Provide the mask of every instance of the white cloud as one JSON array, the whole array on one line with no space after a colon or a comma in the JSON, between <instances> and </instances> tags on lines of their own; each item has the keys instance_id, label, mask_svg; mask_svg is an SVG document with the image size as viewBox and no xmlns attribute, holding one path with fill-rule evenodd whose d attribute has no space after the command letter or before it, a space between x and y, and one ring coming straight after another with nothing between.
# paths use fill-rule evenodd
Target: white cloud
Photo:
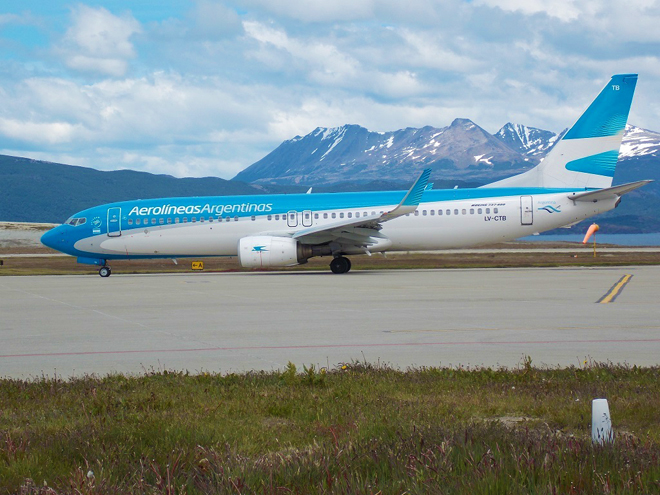
<instances>
[{"instance_id":1,"label":"white cloud","mask_svg":"<svg viewBox=\"0 0 660 495\"><path fill-rule=\"evenodd\" d=\"M447 40L446 40L434 33L423 31L413 31L409 29L395 30L406 43L408 50L406 59L409 64L413 64L425 68L462 73L472 73L476 70L485 66L485 61L478 61L468 56L462 55L451 49Z\"/></svg>"},{"instance_id":2,"label":"white cloud","mask_svg":"<svg viewBox=\"0 0 660 495\"><path fill-rule=\"evenodd\" d=\"M65 122L44 122L22 121L14 119L0 118L0 133L11 138L31 143L57 144L71 142L78 127Z\"/></svg>"},{"instance_id":3,"label":"white cloud","mask_svg":"<svg viewBox=\"0 0 660 495\"><path fill-rule=\"evenodd\" d=\"M132 13L82 5L73 8L62 35L51 49L34 49L27 60L0 61L0 146L19 154L105 169L126 167L176 175L217 175L228 178L274 149L282 140L305 134L320 126L329 127L355 123L379 132L428 125L443 127L459 116L471 119L492 133L509 120L556 131L569 125L615 72L640 72L640 79L630 121L660 131L655 95L660 84L659 42L660 4L650 0L595 0L591 2L526 1L396 0L334 1L304 0L196 0L188 11L158 20L142 18L136 3ZM32 17L28 28L49 36L44 19ZM25 22L13 15L0 14L0 24ZM61 65L46 56L57 53L65 64Z\"/></svg>"},{"instance_id":4,"label":"white cloud","mask_svg":"<svg viewBox=\"0 0 660 495\"><path fill-rule=\"evenodd\" d=\"M19 22L21 21L21 17L15 14L0 14L0 26L4 25L5 24L9 24Z\"/></svg>"},{"instance_id":5,"label":"white cloud","mask_svg":"<svg viewBox=\"0 0 660 495\"><path fill-rule=\"evenodd\" d=\"M335 0L331 1L323 0L245 0L241 3L247 6L261 8L279 16L284 16L305 22L318 23L324 23L338 21L347 21L362 20L370 18L375 14L375 0Z\"/></svg>"},{"instance_id":6,"label":"white cloud","mask_svg":"<svg viewBox=\"0 0 660 495\"><path fill-rule=\"evenodd\" d=\"M220 38L240 34L242 31L242 23L239 16L236 11L226 6L219 2L213 2L209 0L198 0L191 14L192 19L195 24L194 29L197 35L209 39Z\"/></svg>"},{"instance_id":7,"label":"white cloud","mask_svg":"<svg viewBox=\"0 0 660 495\"><path fill-rule=\"evenodd\" d=\"M486 5L490 7L502 9L504 11L517 12L527 15L542 13L550 17L554 17L562 21L567 22L576 20L581 15L580 3L575 0L477 0L476 5ZM586 4L589 2L581 2Z\"/></svg>"},{"instance_id":8,"label":"white cloud","mask_svg":"<svg viewBox=\"0 0 660 495\"><path fill-rule=\"evenodd\" d=\"M141 25L128 12L120 17L114 15L104 8L94 8L83 5L79 5L72 10L72 24L64 35L59 50L63 55L66 65L75 70L98 73L118 77L124 75L128 66L128 61L136 56L131 39L133 35L141 32Z\"/></svg>"},{"instance_id":9,"label":"white cloud","mask_svg":"<svg viewBox=\"0 0 660 495\"><path fill-rule=\"evenodd\" d=\"M305 64L303 68L311 72L311 77L316 81L323 84L335 84L342 85L347 81L353 80L360 69L360 63L348 54L344 53L336 46L328 42L309 40L301 40L289 37L285 31L272 28L261 23L252 21L245 21L244 26L247 35L262 43L284 51L290 55L295 61Z\"/></svg>"}]
</instances>

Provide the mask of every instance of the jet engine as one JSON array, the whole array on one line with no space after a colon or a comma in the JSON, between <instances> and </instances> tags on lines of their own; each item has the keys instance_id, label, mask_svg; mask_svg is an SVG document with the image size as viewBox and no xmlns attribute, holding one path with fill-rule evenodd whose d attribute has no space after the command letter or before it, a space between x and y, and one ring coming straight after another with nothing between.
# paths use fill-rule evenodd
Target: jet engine
<instances>
[{"instance_id":1,"label":"jet engine","mask_svg":"<svg viewBox=\"0 0 660 495\"><path fill-rule=\"evenodd\" d=\"M238 255L241 266L249 268L270 267L281 267L307 263L308 259L314 256L319 256L332 254L330 248L326 246L316 246L301 244L293 238L287 237L265 236L249 236L240 239L238 247Z\"/></svg>"}]
</instances>

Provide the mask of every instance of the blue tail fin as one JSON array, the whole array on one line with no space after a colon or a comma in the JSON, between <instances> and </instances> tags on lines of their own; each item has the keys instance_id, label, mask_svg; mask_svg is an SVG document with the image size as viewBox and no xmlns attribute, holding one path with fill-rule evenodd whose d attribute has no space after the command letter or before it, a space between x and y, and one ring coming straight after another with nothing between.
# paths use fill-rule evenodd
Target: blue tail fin
<instances>
[{"instance_id":1,"label":"blue tail fin","mask_svg":"<svg viewBox=\"0 0 660 495\"><path fill-rule=\"evenodd\" d=\"M538 166L524 173L484 186L489 187L604 188L611 187L622 137L628 117L637 80L637 74L621 74L614 76L588 108Z\"/></svg>"}]
</instances>

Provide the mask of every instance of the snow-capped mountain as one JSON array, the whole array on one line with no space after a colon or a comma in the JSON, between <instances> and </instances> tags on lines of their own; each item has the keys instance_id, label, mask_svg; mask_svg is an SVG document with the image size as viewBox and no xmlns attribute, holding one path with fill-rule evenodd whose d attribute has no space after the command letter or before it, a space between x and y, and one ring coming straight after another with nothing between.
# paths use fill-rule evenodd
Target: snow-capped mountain
<instances>
[{"instance_id":1,"label":"snow-capped mountain","mask_svg":"<svg viewBox=\"0 0 660 495\"><path fill-rule=\"evenodd\" d=\"M237 175L234 179L259 184L302 185L330 185L348 181L359 183L374 181L405 182L417 176L423 168L433 167L435 180L462 181L476 183L486 183L521 172L537 164L563 135L548 131L509 122L493 136L468 119L455 119L450 126L439 128L428 126L419 129L411 128L382 133L372 132L358 125L347 125L335 128L318 128L303 137L298 136L283 143L275 150ZM619 160L634 160L635 164L618 167L616 179L638 176L638 167L648 167L646 162L660 156L660 133L628 125L625 130Z\"/></svg>"},{"instance_id":2,"label":"snow-capped mountain","mask_svg":"<svg viewBox=\"0 0 660 495\"><path fill-rule=\"evenodd\" d=\"M511 148L526 156L543 157L561 136L553 132L518 124L508 123L495 134L496 137Z\"/></svg>"},{"instance_id":3,"label":"snow-capped mountain","mask_svg":"<svg viewBox=\"0 0 660 495\"><path fill-rule=\"evenodd\" d=\"M505 144L468 119L455 119L450 126L444 128L424 127L420 129L410 128L384 133L371 132L361 126L349 125L336 128L318 128L304 137L297 136L283 143L275 150L237 175L235 180L257 183L322 185L344 181L411 180L427 167L445 172L453 178L466 178L472 180L483 180L494 175L503 176L519 172L538 162L535 157L525 157Z\"/></svg>"},{"instance_id":4,"label":"snow-capped mountain","mask_svg":"<svg viewBox=\"0 0 660 495\"><path fill-rule=\"evenodd\" d=\"M660 157L660 133L654 132L627 124L619 153L619 160L628 158L649 156Z\"/></svg>"},{"instance_id":5,"label":"snow-capped mountain","mask_svg":"<svg viewBox=\"0 0 660 495\"><path fill-rule=\"evenodd\" d=\"M566 131L558 134L552 132L518 124L507 123L494 135L499 139L513 149L517 150L523 155L543 158ZM644 129L628 124L625 129L619 155L620 160L633 157L660 156L660 133Z\"/></svg>"}]
</instances>

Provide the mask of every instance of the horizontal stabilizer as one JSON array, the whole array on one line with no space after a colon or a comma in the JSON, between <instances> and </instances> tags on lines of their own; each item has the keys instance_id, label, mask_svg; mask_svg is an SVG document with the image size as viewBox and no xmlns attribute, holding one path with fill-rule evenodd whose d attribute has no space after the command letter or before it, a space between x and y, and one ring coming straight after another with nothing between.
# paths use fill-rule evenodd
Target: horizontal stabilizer
<instances>
[{"instance_id":1,"label":"horizontal stabilizer","mask_svg":"<svg viewBox=\"0 0 660 495\"><path fill-rule=\"evenodd\" d=\"M577 201L594 201L613 198L614 197L619 197L625 194L654 181L650 180L644 180L612 187L598 190L578 193L572 193L567 196L572 200Z\"/></svg>"}]
</instances>

